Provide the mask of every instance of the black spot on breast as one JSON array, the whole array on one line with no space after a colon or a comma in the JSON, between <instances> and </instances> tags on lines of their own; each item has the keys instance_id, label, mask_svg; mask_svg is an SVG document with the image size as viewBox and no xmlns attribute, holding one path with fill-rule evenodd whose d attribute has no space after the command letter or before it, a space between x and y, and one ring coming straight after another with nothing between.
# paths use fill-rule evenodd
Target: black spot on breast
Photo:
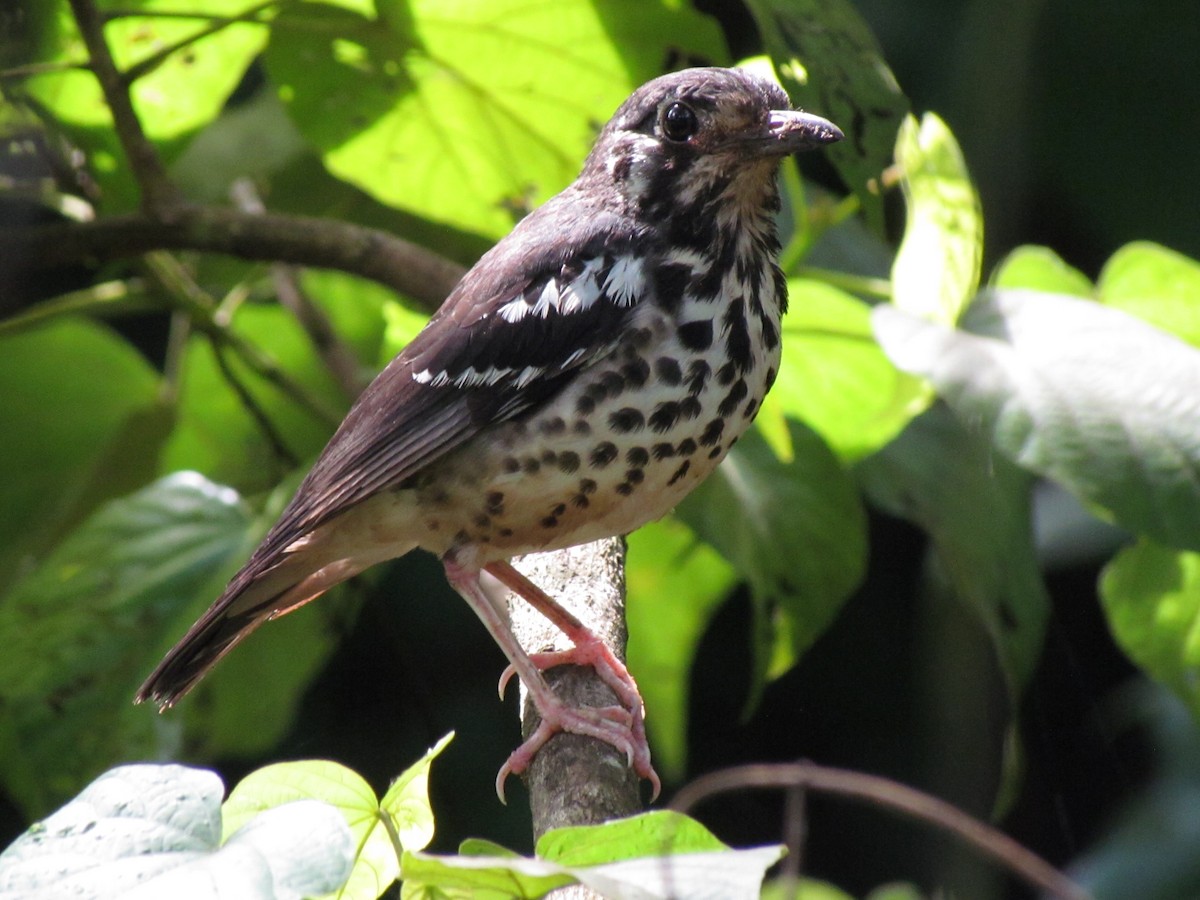
<instances>
[{"instance_id":1,"label":"black spot on breast","mask_svg":"<svg viewBox=\"0 0 1200 900\"><path fill-rule=\"evenodd\" d=\"M747 403L743 413L743 418L748 419L752 419L758 410L758 402L756 399L752 399Z\"/></svg>"},{"instance_id":2,"label":"black spot on breast","mask_svg":"<svg viewBox=\"0 0 1200 900\"><path fill-rule=\"evenodd\" d=\"M558 527L558 519L554 516L546 516L540 520L540 524L543 528L550 529Z\"/></svg>"},{"instance_id":3,"label":"black spot on breast","mask_svg":"<svg viewBox=\"0 0 1200 900\"><path fill-rule=\"evenodd\" d=\"M625 455L626 462L630 465L639 467L644 466L649 462L650 456L647 450L642 447L633 447L628 450Z\"/></svg>"},{"instance_id":4,"label":"black spot on breast","mask_svg":"<svg viewBox=\"0 0 1200 900\"><path fill-rule=\"evenodd\" d=\"M679 339L686 349L698 352L710 349L713 339L713 328L710 320L697 320L681 324L678 328Z\"/></svg>"},{"instance_id":5,"label":"black spot on breast","mask_svg":"<svg viewBox=\"0 0 1200 900\"><path fill-rule=\"evenodd\" d=\"M555 506L551 512L551 514L555 516L559 516L563 515L566 511L566 504L560 503Z\"/></svg>"},{"instance_id":6,"label":"black spot on breast","mask_svg":"<svg viewBox=\"0 0 1200 900\"><path fill-rule=\"evenodd\" d=\"M473 523L480 528L486 528L491 525L491 520L489 516L483 513L476 515L473 519Z\"/></svg>"},{"instance_id":7,"label":"black spot on breast","mask_svg":"<svg viewBox=\"0 0 1200 900\"><path fill-rule=\"evenodd\" d=\"M763 343L767 349L772 350L776 348L779 344L779 334L773 323L764 317L761 321L762 331L762 339Z\"/></svg>"},{"instance_id":8,"label":"black spot on breast","mask_svg":"<svg viewBox=\"0 0 1200 900\"><path fill-rule=\"evenodd\" d=\"M597 483L591 479L585 478L580 480L579 485L579 489L580 493L586 495L594 493L597 489Z\"/></svg>"},{"instance_id":9,"label":"black spot on breast","mask_svg":"<svg viewBox=\"0 0 1200 900\"><path fill-rule=\"evenodd\" d=\"M590 504L589 498L581 493L573 496L571 502L577 509L586 509Z\"/></svg>"},{"instance_id":10,"label":"black spot on breast","mask_svg":"<svg viewBox=\"0 0 1200 900\"><path fill-rule=\"evenodd\" d=\"M762 269L760 257L752 253L738 254L736 265L737 278L742 287L749 290L750 295L758 295L762 282Z\"/></svg>"},{"instance_id":11,"label":"black spot on breast","mask_svg":"<svg viewBox=\"0 0 1200 900\"><path fill-rule=\"evenodd\" d=\"M621 374L627 386L632 389L638 389L644 386L649 377L650 367L644 358L638 357L623 365L621 369Z\"/></svg>"},{"instance_id":12,"label":"black spot on breast","mask_svg":"<svg viewBox=\"0 0 1200 900\"><path fill-rule=\"evenodd\" d=\"M549 450L544 450L541 455L541 462L546 465L554 465L556 461L557 455L555 451Z\"/></svg>"},{"instance_id":13,"label":"black spot on breast","mask_svg":"<svg viewBox=\"0 0 1200 900\"><path fill-rule=\"evenodd\" d=\"M711 372L711 368L705 360L699 359L693 361L688 368L687 376L688 390L693 396L702 393L705 389L707 385L707 380Z\"/></svg>"},{"instance_id":14,"label":"black spot on breast","mask_svg":"<svg viewBox=\"0 0 1200 900\"><path fill-rule=\"evenodd\" d=\"M654 340L654 334L652 328L644 327L635 330L630 333L629 339L633 346L638 349L643 350L649 346Z\"/></svg>"},{"instance_id":15,"label":"black spot on breast","mask_svg":"<svg viewBox=\"0 0 1200 900\"><path fill-rule=\"evenodd\" d=\"M723 329L725 336L725 348L730 362L739 370L744 372L749 368L751 360L751 343L746 316L745 301L740 298L729 304L723 316Z\"/></svg>"},{"instance_id":16,"label":"black spot on breast","mask_svg":"<svg viewBox=\"0 0 1200 900\"><path fill-rule=\"evenodd\" d=\"M668 481L668 485L673 485L686 475L686 474L690 468L690 460L684 460L682 464L677 468Z\"/></svg>"},{"instance_id":17,"label":"black spot on breast","mask_svg":"<svg viewBox=\"0 0 1200 900\"><path fill-rule=\"evenodd\" d=\"M497 533L499 537L505 538L510 537L514 534L511 528L503 527L498 529Z\"/></svg>"},{"instance_id":18,"label":"black spot on breast","mask_svg":"<svg viewBox=\"0 0 1200 900\"><path fill-rule=\"evenodd\" d=\"M624 407L611 413L608 418L609 427L619 433L627 433L641 430L645 424L645 417L641 411L633 407Z\"/></svg>"},{"instance_id":19,"label":"black spot on breast","mask_svg":"<svg viewBox=\"0 0 1200 900\"><path fill-rule=\"evenodd\" d=\"M724 386L729 385L737 376L738 370L733 361L729 361L720 367L717 371L717 382Z\"/></svg>"},{"instance_id":20,"label":"black spot on breast","mask_svg":"<svg viewBox=\"0 0 1200 900\"><path fill-rule=\"evenodd\" d=\"M671 386L675 386L681 383L682 379L682 372L678 361L673 358L667 357L659 357L655 363L655 373L658 379L665 384Z\"/></svg>"},{"instance_id":21,"label":"black spot on breast","mask_svg":"<svg viewBox=\"0 0 1200 900\"><path fill-rule=\"evenodd\" d=\"M765 379L765 389L768 390L772 387L777 377L777 370L772 366L768 368Z\"/></svg>"},{"instance_id":22,"label":"black spot on breast","mask_svg":"<svg viewBox=\"0 0 1200 900\"><path fill-rule=\"evenodd\" d=\"M729 392L723 399L719 405L718 410L719 414L723 416L728 416L732 414L739 404L748 394L748 389L744 379L739 378L734 383Z\"/></svg>"},{"instance_id":23,"label":"black spot on breast","mask_svg":"<svg viewBox=\"0 0 1200 900\"><path fill-rule=\"evenodd\" d=\"M522 464L522 468L526 474L535 474L540 470L541 464L538 460L532 457L527 457Z\"/></svg>"},{"instance_id":24,"label":"black spot on breast","mask_svg":"<svg viewBox=\"0 0 1200 900\"><path fill-rule=\"evenodd\" d=\"M675 455L675 448L670 442L662 442L653 444L651 449L654 459L660 461L671 457Z\"/></svg>"},{"instance_id":25,"label":"black spot on breast","mask_svg":"<svg viewBox=\"0 0 1200 900\"><path fill-rule=\"evenodd\" d=\"M693 420L701 414L703 407L699 400L693 396L688 396L679 402L680 415L683 420Z\"/></svg>"},{"instance_id":26,"label":"black spot on breast","mask_svg":"<svg viewBox=\"0 0 1200 900\"><path fill-rule=\"evenodd\" d=\"M634 486L628 482L622 482L615 487L615 491L622 496L628 496L632 494L634 490Z\"/></svg>"},{"instance_id":27,"label":"black spot on breast","mask_svg":"<svg viewBox=\"0 0 1200 900\"><path fill-rule=\"evenodd\" d=\"M642 483L645 477L644 472L641 468L631 468L626 471L625 476L626 481L634 485Z\"/></svg>"},{"instance_id":28,"label":"black spot on breast","mask_svg":"<svg viewBox=\"0 0 1200 900\"><path fill-rule=\"evenodd\" d=\"M668 431L675 425L678 420L680 413L679 403L672 401L667 401L658 404L649 418L650 427L656 432L661 433Z\"/></svg>"},{"instance_id":29,"label":"black spot on breast","mask_svg":"<svg viewBox=\"0 0 1200 900\"><path fill-rule=\"evenodd\" d=\"M592 451L589 458L591 465L595 468L604 468L617 458L618 452L617 447L612 442L603 442L595 447Z\"/></svg>"},{"instance_id":30,"label":"black spot on breast","mask_svg":"<svg viewBox=\"0 0 1200 900\"><path fill-rule=\"evenodd\" d=\"M605 395L610 398L618 398L627 385L624 378L619 372L609 371L603 374L598 383L599 387L603 389Z\"/></svg>"},{"instance_id":31,"label":"black spot on breast","mask_svg":"<svg viewBox=\"0 0 1200 900\"><path fill-rule=\"evenodd\" d=\"M725 419L720 417L712 420L707 424L698 442L704 446L712 446L716 444L720 441L725 425Z\"/></svg>"},{"instance_id":32,"label":"black spot on breast","mask_svg":"<svg viewBox=\"0 0 1200 900\"><path fill-rule=\"evenodd\" d=\"M589 415L594 412L596 404L595 400L586 394L578 398L576 405L576 410L579 415Z\"/></svg>"},{"instance_id":33,"label":"black spot on breast","mask_svg":"<svg viewBox=\"0 0 1200 900\"><path fill-rule=\"evenodd\" d=\"M515 473L520 470L521 466L520 462L515 457L506 457L502 464L504 471L510 474Z\"/></svg>"},{"instance_id":34,"label":"black spot on breast","mask_svg":"<svg viewBox=\"0 0 1200 900\"><path fill-rule=\"evenodd\" d=\"M709 459L716 459L720 456L723 451L722 447L718 445L712 448L709 453L708 456Z\"/></svg>"},{"instance_id":35,"label":"black spot on breast","mask_svg":"<svg viewBox=\"0 0 1200 900\"><path fill-rule=\"evenodd\" d=\"M691 274L690 266L680 263L673 263L657 266L653 273L653 283L655 294L659 307L672 314L679 308Z\"/></svg>"},{"instance_id":36,"label":"black spot on breast","mask_svg":"<svg viewBox=\"0 0 1200 900\"><path fill-rule=\"evenodd\" d=\"M586 421L581 419L574 422L572 430L575 434L585 436L590 434L592 430L591 425Z\"/></svg>"},{"instance_id":37,"label":"black spot on breast","mask_svg":"<svg viewBox=\"0 0 1200 900\"><path fill-rule=\"evenodd\" d=\"M697 444L693 439L687 438L680 442L677 448L678 455L683 456L689 456L697 450Z\"/></svg>"},{"instance_id":38,"label":"black spot on breast","mask_svg":"<svg viewBox=\"0 0 1200 900\"><path fill-rule=\"evenodd\" d=\"M788 306L788 294L786 277L781 269L775 264L772 274L773 283L776 300L780 313L786 313Z\"/></svg>"},{"instance_id":39,"label":"black spot on breast","mask_svg":"<svg viewBox=\"0 0 1200 900\"><path fill-rule=\"evenodd\" d=\"M562 417L553 417L539 423L538 428L541 433L547 435L555 435L563 433L566 429L566 423Z\"/></svg>"},{"instance_id":40,"label":"black spot on breast","mask_svg":"<svg viewBox=\"0 0 1200 900\"><path fill-rule=\"evenodd\" d=\"M502 514L504 509L504 494L499 491L491 491L486 494L485 499L485 505L488 513L495 515Z\"/></svg>"},{"instance_id":41,"label":"black spot on breast","mask_svg":"<svg viewBox=\"0 0 1200 900\"><path fill-rule=\"evenodd\" d=\"M711 301L716 299L721 290L723 279L727 269L715 261L697 271L692 279L689 289L696 299L702 301Z\"/></svg>"},{"instance_id":42,"label":"black spot on breast","mask_svg":"<svg viewBox=\"0 0 1200 900\"><path fill-rule=\"evenodd\" d=\"M564 451L558 455L557 465L560 470L565 473L570 473L574 472L579 468L580 462L580 458L577 453L570 451Z\"/></svg>"}]
</instances>

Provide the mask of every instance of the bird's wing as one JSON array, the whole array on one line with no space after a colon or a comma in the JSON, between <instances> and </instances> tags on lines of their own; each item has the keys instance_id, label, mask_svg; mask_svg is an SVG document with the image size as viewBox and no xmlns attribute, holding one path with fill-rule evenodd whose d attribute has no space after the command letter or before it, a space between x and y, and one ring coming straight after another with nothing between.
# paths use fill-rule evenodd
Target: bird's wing
<instances>
[{"instance_id":1,"label":"bird's wing","mask_svg":"<svg viewBox=\"0 0 1200 900\"><path fill-rule=\"evenodd\" d=\"M582 367L615 347L629 316L643 294L646 280L632 248L633 240L610 215L563 223L564 211L546 208L530 217L470 271L425 329L396 357L359 398L255 556L275 556L290 543L338 513L389 486L400 484L490 425L510 419L549 401ZM564 227L574 231L576 239L570 241Z\"/></svg>"}]
</instances>

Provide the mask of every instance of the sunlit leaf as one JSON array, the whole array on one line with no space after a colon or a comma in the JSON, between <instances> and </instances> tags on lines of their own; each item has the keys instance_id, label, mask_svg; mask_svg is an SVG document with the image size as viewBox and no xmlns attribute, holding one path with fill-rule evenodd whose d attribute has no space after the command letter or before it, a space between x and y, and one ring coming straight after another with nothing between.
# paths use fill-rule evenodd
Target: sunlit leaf
<instances>
[{"instance_id":1,"label":"sunlit leaf","mask_svg":"<svg viewBox=\"0 0 1200 900\"><path fill-rule=\"evenodd\" d=\"M962 321L963 330L952 330L885 306L876 309L874 323L882 346L900 368L927 377L964 422L983 428L1000 451L1023 467L1057 481L1086 502L1108 509L1118 523L1178 549L1200 549L1200 484L1194 475L1200 466L1200 352L1174 337L1120 311L1077 298L1023 291L993 291L981 296Z\"/></svg>"},{"instance_id":2,"label":"sunlit leaf","mask_svg":"<svg viewBox=\"0 0 1200 900\"><path fill-rule=\"evenodd\" d=\"M1148 242L1135 242L1122 247L1105 264L1097 284L1097 295L1101 302L1136 316L1195 345L1200 343L1200 263L1170 249Z\"/></svg>"},{"instance_id":3,"label":"sunlit leaf","mask_svg":"<svg viewBox=\"0 0 1200 900\"><path fill-rule=\"evenodd\" d=\"M991 281L992 287L1006 289L1025 289L1083 297L1092 297L1094 287L1084 274L1068 264L1054 251L1046 246L1024 245L1010 252L996 268Z\"/></svg>"},{"instance_id":4,"label":"sunlit leaf","mask_svg":"<svg viewBox=\"0 0 1200 900\"><path fill-rule=\"evenodd\" d=\"M907 210L905 233L892 268L893 301L900 310L943 323L956 322L978 287L982 262L983 226L979 198L969 176L961 150L945 122L929 112L919 122L911 115L904 121L897 138L896 153Z\"/></svg>"},{"instance_id":5,"label":"sunlit leaf","mask_svg":"<svg viewBox=\"0 0 1200 900\"><path fill-rule=\"evenodd\" d=\"M646 0L563 0L553 3L498 0L485 4L420 0L376 18L317 3L290 6L281 13L265 58L272 77L303 135L321 150L331 171L384 201L427 218L494 237L504 235L524 212L546 200L574 178L598 130L634 86L664 71L663 46L670 46L680 59L723 61L723 44L710 21L689 10Z\"/></svg>"}]
</instances>

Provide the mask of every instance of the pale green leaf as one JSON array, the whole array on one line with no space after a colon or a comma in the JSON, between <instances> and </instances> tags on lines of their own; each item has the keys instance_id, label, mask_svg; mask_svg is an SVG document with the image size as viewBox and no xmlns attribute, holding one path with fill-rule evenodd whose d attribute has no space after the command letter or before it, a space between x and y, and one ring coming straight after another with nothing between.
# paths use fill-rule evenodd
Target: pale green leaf
<instances>
[{"instance_id":1,"label":"pale green leaf","mask_svg":"<svg viewBox=\"0 0 1200 900\"><path fill-rule=\"evenodd\" d=\"M996 268L991 281L992 287L1007 289L1025 289L1083 297L1092 297L1094 287L1084 274L1068 264L1051 248L1034 245L1023 245L1010 252Z\"/></svg>"},{"instance_id":2,"label":"pale green leaf","mask_svg":"<svg viewBox=\"0 0 1200 900\"><path fill-rule=\"evenodd\" d=\"M962 322L963 330L953 330L884 306L875 311L875 327L882 346L899 367L928 378L963 421L984 429L1001 453L1032 471L1056 480L1082 500L1109 510L1119 524L1181 549L1200 549L1200 355L1186 343L1118 310L1077 298L1023 291L996 291L981 295Z\"/></svg>"},{"instance_id":3,"label":"pale green leaf","mask_svg":"<svg viewBox=\"0 0 1200 900\"><path fill-rule=\"evenodd\" d=\"M434 818L428 795L429 772L433 761L449 743L454 736L451 732L441 739L416 762L407 768L391 785L380 802L383 813L390 816L401 846L410 850L423 850L432 839L434 832Z\"/></svg>"},{"instance_id":4,"label":"pale green leaf","mask_svg":"<svg viewBox=\"0 0 1200 900\"><path fill-rule=\"evenodd\" d=\"M1135 242L1122 247L1105 264L1097 284L1097 295L1101 302L1136 316L1195 345L1200 345L1200 263L1170 249L1148 242Z\"/></svg>"},{"instance_id":5,"label":"pale green leaf","mask_svg":"<svg viewBox=\"0 0 1200 900\"><path fill-rule=\"evenodd\" d=\"M893 303L905 312L943 323L956 322L978 288L982 261L983 225L979 198L969 176L961 150L945 122L929 112L918 122L912 115L906 118L897 137L896 153L907 209L905 233L892 267Z\"/></svg>"}]
</instances>

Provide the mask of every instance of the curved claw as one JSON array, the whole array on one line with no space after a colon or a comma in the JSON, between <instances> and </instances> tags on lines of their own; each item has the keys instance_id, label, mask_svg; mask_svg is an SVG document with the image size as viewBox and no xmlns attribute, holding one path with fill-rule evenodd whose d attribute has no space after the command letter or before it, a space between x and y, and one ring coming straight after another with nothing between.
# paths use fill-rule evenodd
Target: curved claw
<instances>
[{"instance_id":1,"label":"curved claw","mask_svg":"<svg viewBox=\"0 0 1200 900\"><path fill-rule=\"evenodd\" d=\"M499 700L503 701L506 693L507 685L517 673L516 667L510 663L503 671L500 677L498 685Z\"/></svg>"}]
</instances>

